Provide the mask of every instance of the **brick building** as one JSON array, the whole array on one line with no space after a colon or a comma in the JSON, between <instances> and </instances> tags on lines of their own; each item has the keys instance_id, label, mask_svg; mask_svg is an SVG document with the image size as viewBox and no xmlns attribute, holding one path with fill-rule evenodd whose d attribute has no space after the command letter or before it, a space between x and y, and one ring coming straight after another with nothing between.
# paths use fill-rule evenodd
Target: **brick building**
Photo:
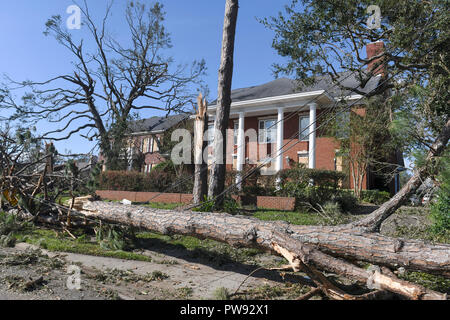
<instances>
[{"instance_id":1,"label":"brick building","mask_svg":"<svg viewBox=\"0 0 450 320\"><path fill-rule=\"evenodd\" d=\"M150 118L134 121L129 124L130 133L128 135L127 150L124 150L124 154L127 158L128 170L136 170L147 173L150 172L153 167L166 160L167 155L161 154L160 149L164 135L170 130L175 128L184 127L189 118L190 114L183 113L165 117L159 117L155 116ZM102 160L102 156L100 156L100 160Z\"/></svg>"},{"instance_id":2,"label":"brick building","mask_svg":"<svg viewBox=\"0 0 450 320\"><path fill-rule=\"evenodd\" d=\"M363 96L347 91L343 91L334 85L328 76L319 77L314 85L299 87L297 82L286 78L282 78L257 86L233 90L231 95L232 101L229 124L229 134L227 140L227 170L243 171L243 164L262 164L271 159L261 170L261 174L272 174L281 170L290 168L293 162L304 163L308 168L312 168L344 171L344 160L339 151L339 141L333 137L327 136L320 128L326 117L321 117L322 113L327 113L337 100L344 99L354 112L364 112L364 105L360 101ZM355 73L341 73L339 81L347 87L356 88L363 92L369 92L375 88L381 80L384 70L377 66L376 75L362 89ZM389 191L394 194L399 190L398 175L390 184L386 184L376 177L373 172L368 172L363 182L363 189L377 189ZM370 57L378 54L383 48L383 44L378 42L367 45L367 56ZM209 128L213 128L216 106L214 101L208 108ZM393 152L394 161L401 165L403 161L402 157L397 152ZM352 187L351 179L348 187ZM210 162L214 159L211 154ZM373 66L373 61L369 66Z\"/></svg>"}]
</instances>

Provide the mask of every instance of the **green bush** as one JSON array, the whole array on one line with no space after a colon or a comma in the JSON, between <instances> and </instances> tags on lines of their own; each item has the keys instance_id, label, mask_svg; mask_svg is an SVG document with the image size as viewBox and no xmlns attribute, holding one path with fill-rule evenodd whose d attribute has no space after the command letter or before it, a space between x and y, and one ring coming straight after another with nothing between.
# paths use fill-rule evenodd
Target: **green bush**
<instances>
[{"instance_id":1,"label":"green bush","mask_svg":"<svg viewBox=\"0 0 450 320\"><path fill-rule=\"evenodd\" d=\"M108 171L100 173L98 185L99 190L131 191L140 192L161 192L184 193L192 193L193 183L192 179L186 179L185 176L177 177L174 172L169 171L165 171L163 165L157 169L153 169L149 174L132 171Z\"/></svg>"},{"instance_id":2,"label":"green bush","mask_svg":"<svg viewBox=\"0 0 450 320\"><path fill-rule=\"evenodd\" d=\"M0 212L0 246L9 247L13 247L15 244L15 235L22 231L28 230L32 228L32 223L28 222L21 221L15 214L11 214Z\"/></svg>"},{"instance_id":3,"label":"green bush","mask_svg":"<svg viewBox=\"0 0 450 320\"><path fill-rule=\"evenodd\" d=\"M319 170L306 168L302 165L296 165L291 169L287 169L280 172L278 176L272 176L270 180L268 178L266 187L269 187L269 190L275 190L273 195L291 197L296 197L296 207L307 208L311 206L318 208L328 202L337 203L343 211L349 211L357 205L357 200L350 191L339 189L346 178L345 174L341 172L328 170ZM280 188L276 190L275 182L278 177L281 181ZM311 181L314 181L314 186L311 186Z\"/></svg>"},{"instance_id":4,"label":"green bush","mask_svg":"<svg viewBox=\"0 0 450 320\"><path fill-rule=\"evenodd\" d=\"M361 201L362 201L379 205L382 204L390 199L390 193L385 191L373 190L362 190L361 193Z\"/></svg>"},{"instance_id":5,"label":"green bush","mask_svg":"<svg viewBox=\"0 0 450 320\"><path fill-rule=\"evenodd\" d=\"M260 169L255 169L255 165L247 165L247 164L243 166L243 172L241 173L245 174L249 173L249 175L245 177L242 182L242 190L240 193L237 188L233 188L230 192L232 194L242 194L246 192L253 192L257 189L251 189L257 186L258 179L260 178ZM227 170L225 176L225 186L230 187L236 183L236 179L238 175L238 171L234 170Z\"/></svg>"},{"instance_id":6,"label":"green bush","mask_svg":"<svg viewBox=\"0 0 450 320\"><path fill-rule=\"evenodd\" d=\"M431 228L432 233L439 235L446 235L450 234L450 157L448 157L449 152L446 153L447 156L442 157L441 170L440 175L436 178L439 184L439 188L436 195L436 201L431 203L431 217L433 221L433 224Z\"/></svg>"},{"instance_id":7,"label":"green bush","mask_svg":"<svg viewBox=\"0 0 450 320\"><path fill-rule=\"evenodd\" d=\"M223 207L218 209L215 205L214 201L205 197L205 200L197 207L193 209L193 211L204 212L222 211L231 214L237 214L239 211L239 205L236 200L230 197L225 197L223 203Z\"/></svg>"},{"instance_id":8,"label":"green bush","mask_svg":"<svg viewBox=\"0 0 450 320\"><path fill-rule=\"evenodd\" d=\"M230 214L235 214L239 212L239 206L237 202L237 201L232 198L225 198L224 200L223 207L223 211Z\"/></svg>"},{"instance_id":9,"label":"green bush","mask_svg":"<svg viewBox=\"0 0 450 320\"><path fill-rule=\"evenodd\" d=\"M345 173L337 171L329 170L322 170L305 168L303 164L298 164L293 167L294 168L282 170L278 175L281 179L281 182L290 181L304 185L309 185L310 181L313 180L315 185L323 187L337 189L344 182L347 177Z\"/></svg>"}]
</instances>

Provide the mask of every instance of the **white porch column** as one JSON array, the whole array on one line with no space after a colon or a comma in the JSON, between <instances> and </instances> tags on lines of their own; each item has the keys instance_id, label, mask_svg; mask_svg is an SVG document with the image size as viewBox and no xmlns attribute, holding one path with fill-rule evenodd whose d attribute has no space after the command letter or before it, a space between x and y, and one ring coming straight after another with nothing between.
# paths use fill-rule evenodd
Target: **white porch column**
<instances>
[{"instance_id":1,"label":"white porch column","mask_svg":"<svg viewBox=\"0 0 450 320\"><path fill-rule=\"evenodd\" d=\"M276 155L276 162L275 164L276 172L280 172L283 168L283 142L284 138L283 134L284 128L284 112L283 108L278 108L277 129L277 139L275 155ZM277 178L276 183L278 187L280 183L281 182L279 178Z\"/></svg>"},{"instance_id":2,"label":"white porch column","mask_svg":"<svg viewBox=\"0 0 450 320\"><path fill-rule=\"evenodd\" d=\"M310 116L309 137L309 168L313 169L315 168L316 152L316 112L317 104L315 103L311 103L309 104L310 110Z\"/></svg>"},{"instance_id":3,"label":"white porch column","mask_svg":"<svg viewBox=\"0 0 450 320\"><path fill-rule=\"evenodd\" d=\"M236 182L238 185L239 190L241 190L241 186L240 182L241 178L241 173L243 169L245 154L245 144L244 127L245 123L244 122L245 116L244 112L240 112L239 115L238 129L237 142L237 168L238 174L236 177Z\"/></svg>"},{"instance_id":4,"label":"white porch column","mask_svg":"<svg viewBox=\"0 0 450 320\"><path fill-rule=\"evenodd\" d=\"M283 138L284 118L284 112L283 108L278 108L277 131L277 136L276 151L276 171L278 172L282 170L283 168L283 151L282 149L284 136Z\"/></svg>"}]
</instances>

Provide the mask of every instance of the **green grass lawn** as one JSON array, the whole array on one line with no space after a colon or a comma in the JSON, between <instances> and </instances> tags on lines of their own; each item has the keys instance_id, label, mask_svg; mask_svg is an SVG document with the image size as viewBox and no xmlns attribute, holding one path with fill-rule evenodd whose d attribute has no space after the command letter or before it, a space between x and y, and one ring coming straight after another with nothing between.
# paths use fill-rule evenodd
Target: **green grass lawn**
<instances>
[{"instance_id":1,"label":"green grass lawn","mask_svg":"<svg viewBox=\"0 0 450 320\"><path fill-rule=\"evenodd\" d=\"M76 240L65 234L52 230L33 228L34 229L24 232L18 233L16 236L17 241L37 245L42 248L51 251L76 253L89 255L109 257L131 260L146 261L151 261L150 257L132 252L117 250L107 250L102 248L96 241L92 241L84 235L80 235Z\"/></svg>"},{"instance_id":2,"label":"green grass lawn","mask_svg":"<svg viewBox=\"0 0 450 320\"><path fill-rule=\"evenodd\" d=\"M165 203L149 202L151 203L143 204L143 206L151 208L160 209L172 210L184 205L185 204L179 203Z\"/></svg>"},{"instance_id":3,"label":"green grass lawn","mask_svg":"<svg viewBox=\"0 0 450 320\"><path fill-rule=\"evenodd\" d=\"M292 224L301 225L316 225L324 223L324 219L318 215L313 213L301 212L277 211L263 210L259 210L261 211L256 211L252 216L261 220L270 221L275 221L280 220L288 222Z\"/></svg>"}]
</instances>

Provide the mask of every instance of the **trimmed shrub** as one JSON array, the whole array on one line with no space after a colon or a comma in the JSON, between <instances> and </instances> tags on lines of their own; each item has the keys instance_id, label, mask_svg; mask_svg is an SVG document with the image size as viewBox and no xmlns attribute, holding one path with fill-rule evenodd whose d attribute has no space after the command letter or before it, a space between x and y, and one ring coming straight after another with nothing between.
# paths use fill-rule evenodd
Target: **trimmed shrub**
<instances>
[{"instance_id":1,"label":"trimmed shrub","mask_svg":"<svg viewBox=\"0 0 450 320\"><path fill-rule=\"evenodd\" d=\"M193 183L192 179L184 179L176 177L175 173L163 171L164 170L152 170L149 174L130 171L110 171L102 172L99 177L98 188L100 190L130 191L139 192L161 192L184 193L192 193Z\"/></svg>"},{"instance_id":2,"label":"trimmed shrub","mask_svg":"<svg viewBox=\"0 0 450 320\"><path fill-rule=\"evenodd\" d=\"M247 164L243 166L243 172L241 173L245 174L251 172L253 172L242 181L242 192L238 192L237 188L233 188L233 190L231 190L231 194L245 194L248 192L253 192L257 190L252 190L253 187L257 186L258 179L260 178L260 170L254 170L255 165L249 165ZM225 186L228 187L236 183L236 180L238 173L236 170L230 170L232 171L227 170L225 176ZM261 191L263 190L258 190Z\"/></svg>"}]
</instances>

